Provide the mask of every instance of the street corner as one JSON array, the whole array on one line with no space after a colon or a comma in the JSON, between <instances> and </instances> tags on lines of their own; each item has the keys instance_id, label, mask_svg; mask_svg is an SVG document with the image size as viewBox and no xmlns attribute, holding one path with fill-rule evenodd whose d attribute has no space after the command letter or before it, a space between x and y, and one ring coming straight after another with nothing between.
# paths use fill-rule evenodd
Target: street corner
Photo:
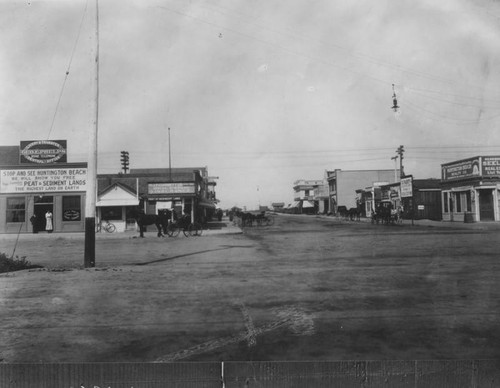
<instances>
[{"instance_id":1,"label":"street corner","mask_svg":"<svg viewBox=\"0 0 500 388\"><path fill-rule=\"evenodd\" d=\"M236 225L231 221L217 221L215 222L208 222L204 228L203 233L205 235L219 235L242 234L243 232L241 228Z\"/></svg>"}]
</instances>

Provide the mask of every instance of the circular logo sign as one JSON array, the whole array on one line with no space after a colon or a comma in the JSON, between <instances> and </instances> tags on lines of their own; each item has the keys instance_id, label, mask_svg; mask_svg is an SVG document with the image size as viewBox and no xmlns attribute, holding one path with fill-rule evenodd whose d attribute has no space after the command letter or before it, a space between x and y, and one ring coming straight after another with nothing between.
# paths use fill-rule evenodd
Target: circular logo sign
<instances>
[{"instance_id":1,"label":"circular logo sign","mask_svg":"<svg viewBox=\"0 0 500 388\"><path fill-rule=\"evenodd\" d=\"M47 164L56 162L66 156L66 151L65 147L61 144L57 142L53 141L45 141L34 141L29 143L21 149L20 153L22 157L29 161L33 163L43 164Z\"/></svg>"}]
</instances>

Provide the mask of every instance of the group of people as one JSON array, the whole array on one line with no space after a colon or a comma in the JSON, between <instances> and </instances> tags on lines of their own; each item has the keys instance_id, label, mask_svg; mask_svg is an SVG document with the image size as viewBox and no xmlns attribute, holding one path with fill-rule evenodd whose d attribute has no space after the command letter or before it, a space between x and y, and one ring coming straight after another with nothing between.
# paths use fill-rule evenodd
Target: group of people
<instances>
[{"instance_id":1,"label":"group of people","mask_svg":"<svg viewBox=\"0 0 500 388\"><path fill-rule=\"evenodd\" d=\"M42 229L41 224L35 212L30 219L32 226L33 233L37 233L41 230L44 230L48 232L48 233L52 233L54 228L53 227L53 215L52 213L49 209L45 214L45 225L44 229Z\"/></svg>"}]
</instances>

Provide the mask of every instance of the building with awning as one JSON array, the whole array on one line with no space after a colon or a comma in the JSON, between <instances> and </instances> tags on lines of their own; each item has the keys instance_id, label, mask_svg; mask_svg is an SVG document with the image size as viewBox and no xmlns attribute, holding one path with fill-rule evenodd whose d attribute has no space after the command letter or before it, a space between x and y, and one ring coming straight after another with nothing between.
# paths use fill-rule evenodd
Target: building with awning
<instances>
[{"instance_id":1,"label":"building with awning","mask_svg":"<svg viewBox=\"0 0 500 388\"><path fill-rule=\"evenodd\" d=\"M211 209L215 209L216 208L216 204L210 201L206 200L201 200L198 202L198 206Z\"/></svg>"},{"instance_id":2,"label":"building with awning","mask_svg":"<svg viewBox=\"0 0 500 388\"><path fill-rule=\"evenodd\" d=\"M315 198L315 191L317 191L318 187L324 185L323 180L305 180L301 179L294 182L293 191L294 189L294 201L298 202L299 213L305 213L310 214L317 213L318 209L318 204Z\"/></svg>"},{"instance_id":3,"label":"building with awning","mask_svg":"<svg viewBox=\"0 0 500 388\"><path fill-rule=\"evenodd\" d=\"M207 167L197 167L187 168L131 169L129 174L98 174L98 210L100 207L100 218L105 216L104 210L114 207L119 207L122 211L114 211L113 215L120 218L113 221L123 223L125 229L136 226L131 216L130 207L136 208L138 206L147 214L156 214L163 209L174 210L177 215L189 214L192 220L205 223L211 212L215 211L217 199L213 187L209 192L209 183Z\"/></svg>"}]
</instances>

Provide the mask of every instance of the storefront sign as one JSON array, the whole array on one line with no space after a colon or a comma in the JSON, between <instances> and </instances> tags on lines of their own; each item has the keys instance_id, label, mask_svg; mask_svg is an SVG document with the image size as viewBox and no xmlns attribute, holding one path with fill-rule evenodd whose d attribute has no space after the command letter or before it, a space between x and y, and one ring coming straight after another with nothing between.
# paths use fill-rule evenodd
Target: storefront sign
<instances>
[{"instance_id":1,"label":"storefront sign","mask_svg":"<svg viewBox=\"0 0 500 388\"><path fill-rule=\"evenodd\" d=\"M390 188L390 197L391 199L400 198L400 188L398 187L393 187L395 188Z\"/></svg>"},{"instance_id":2,"label":"storefront sign","mask_svg":"<svg viewBox=\"0 0 500 388\"><path fill-rule=\"evenodd\" d=\"M413 177L409 177L407 178L402 178L400 182L401 194L401 198L404 198L413 197L412 178Z\"/></svg>"},{"instance_id":3,"label":"storefront sign","mask_svg":"<svg viewBox=\"0 0 500 388\"><path fill-rule=\"evenodd\" d=\"M63 168L59 169L32 169L0 170L0 193L35 193L58 192L69 192L86 191L87 181L87 168Z\"/></svg>"},{"instance_id":4,"label":"storefront sign","mask_svg":"<svg viewBox=\"0 0 500 388\"><path fill-rule=\"evenodd\" d=\"M500 156L495 156L491 157L482 157L482 175L486 177L500 177Z\"/></svg>"},{"instance_id":5,"label":"storefront sign","mask_svg":"<svg viewBox=\"0 0 500 388\"><path fill-rule=\"evenodd\" d=\"M166 194L170 195L189 194L195 194L195 185L193 181L188 183L148 183L148 195Z\"/></svg>"},{"instance_id":6,"label":"storefront sign","mask_svg":"<svg viewBox=\"0 0 500 388\"><path fill-rule=\"evenodd\" d=\"M476 177L480 176L481 172L480 167L480 160L479 156L474 158L467 159L465 160L459 161L449 164L442 165L442 180L445 181Z\"/></svg>"},{"instance_id":7,"label":"storefront sign","mask_svg":"<svg viewBox=\"0 0 500 388\"><path fill-rule=\"evenodd\" d=\"M38 141L21 141L20 146L20 164L36 164L65 163L67 160L67 149L66 140L56 140L54 141L44 140Z\"/></svg>"},{"instance_id":8,"label":"storefront sign","mask_svg":"<svg viewBox=\"0 0 500 388\"><path fill-rule=\"evenodd\" d=\"M81 215L79 210L69 209L63 212L63 220L66 221L77 221L81 220Z\"/></svg>"}]
</instances>

